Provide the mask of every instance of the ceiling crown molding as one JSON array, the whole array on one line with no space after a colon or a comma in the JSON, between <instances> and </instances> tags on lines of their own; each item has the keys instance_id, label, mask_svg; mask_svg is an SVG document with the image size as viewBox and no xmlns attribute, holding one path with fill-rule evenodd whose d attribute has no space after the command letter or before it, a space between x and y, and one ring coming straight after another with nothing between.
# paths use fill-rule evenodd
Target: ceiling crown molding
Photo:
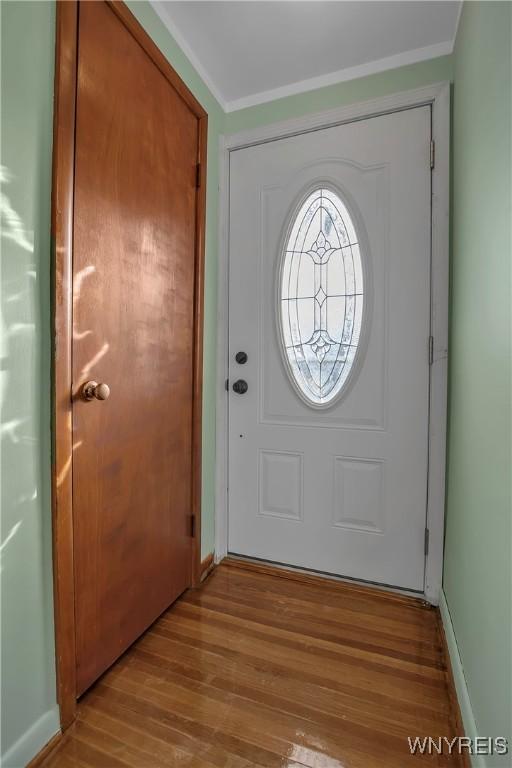
<instances>
[{"instance_id":1,"label":"ceiling crown molding","mask_svg":"<svg viewBox=\"0 0 512 768\"><path fill-rule=\"evenodd\" d=\"M228 100L222 93L191 47L181 31L167 14L159 0L149 0L152 7L222 109L226 114L287 97L348 81L451 54L454 48L463 2L460 3L453 39L448 41L414 49L387 57L295 82L232 100Z\"/></svg>"},{"instance_id":2,"label":"ceiling crown molding","mask_svg":"<svg viewBox=\"0 0 512 768\"><path fill-rule=\"evenodd\" d=\"M182 51L221 107L227 113L227 102L196 55L183 35L176 25L166 14L159 0L149 0L151 6L179 47Z\"/></svg>"},{"instance_id":3,"label":"ceiling crown molding","mask_svg":"<svg viewBox=\"0 0 512 768\"><path fill-rule=\"evenodd\" d=\"M225 103L225 111L228 113L275 100L371 75L442 56L451 54L453 49L453 41L448 41L404 52L392 56L307 79L230 101Z\"/></svg>"},{"instance_id":4,"label":"ceiling crown molding","mask_svg":"<svg viewBox=\"0 0 512 768\"><path fill-rule=\"evenodd\" d=\"M455 26L452 44L452 51L454 49L458 32L459 27L463 8L465 0L461 0L459 4L457 16L455 24Z\"/></svg>"}]
</instances>

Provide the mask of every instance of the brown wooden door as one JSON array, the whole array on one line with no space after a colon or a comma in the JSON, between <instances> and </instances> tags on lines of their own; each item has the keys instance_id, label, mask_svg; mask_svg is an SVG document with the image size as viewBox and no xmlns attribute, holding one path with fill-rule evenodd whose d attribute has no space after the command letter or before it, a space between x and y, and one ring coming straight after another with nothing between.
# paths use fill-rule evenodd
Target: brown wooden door
<instances>
[{"instance_id":1,"label":"brown wooden door","mask_svg":"<svg viewBox=\"0 0 512 768\"><path fill-rule=\"evenodd\" d=\"M73 495L77 686L78 696L191 584L191 507L194 328L197 193L196 180L199 134L198 119L115 12L105 2L83 2L79 8L73 251ZM79 393L87 380L107 383L111 392L109 399L85 401Z\"/></svg>"}]
</instances>

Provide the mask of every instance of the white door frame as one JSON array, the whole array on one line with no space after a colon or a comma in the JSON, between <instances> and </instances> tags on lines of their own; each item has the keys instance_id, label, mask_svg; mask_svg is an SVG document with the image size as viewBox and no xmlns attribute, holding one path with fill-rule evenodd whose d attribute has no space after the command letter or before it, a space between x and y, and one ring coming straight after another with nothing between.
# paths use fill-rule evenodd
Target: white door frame
<instances>
[{"instance_id":1,"label":"white door frame","mask_svg":"<svg viewBox=\"0 0 512 768\"><path fill-rule=\"evenodd\" d=\"M228 547L228 399L225 384L228 374L228 305L229 243L229 159L231 151L311 131L419 106L432 105L432 138L435 143L435 162L432 171L431 240L431 332L433 343L430 372L429 435L427 506L428 550L425 567L425 599L436 606L439 602L442 583L445 501L445 471L447 404L449 267L449 180L450 144L450 82L443 82L425 87L272 124L220 137L219 156L219 222L216 432L215 558L217 562L226 556Z\"/></svg>"}]
</instances>

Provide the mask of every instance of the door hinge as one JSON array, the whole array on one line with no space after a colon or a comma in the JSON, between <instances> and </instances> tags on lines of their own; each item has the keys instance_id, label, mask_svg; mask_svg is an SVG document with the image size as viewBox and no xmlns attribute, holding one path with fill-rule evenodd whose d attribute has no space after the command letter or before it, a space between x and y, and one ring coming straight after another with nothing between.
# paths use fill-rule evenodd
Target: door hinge
<instances>
[{"instance_id":1,"label":"door hinge","mask_svg":"<svg viewBox=\"0 0 512 768\"><path fill-rule=\"evenodd\" d=\"M195 181L196 188L200 188L201 184L201 163L197 163L196 166L196 183Z\"/></svg>"},{"instance_id":2,"label":"door hinge","mask_svg":"<svg viewBox=\"0 0 512 768\"><path fill-rule=\"evenodd\" d=\"M428 353L429 365L433 365L434 355L434 339L432 335L429 336L428 349Z\"/></svg>"},{"instance_id":3,"label":"door hinge","mask_svg":"<svg viewBox=\"0 0 512 768\"><path fill-rule=\"evenodd\" d=\"M435 141L431 139L430 146L430 167L432 170L435 166Z\"/></svg>"},{"instance_id":4,"label":"door hinge","mask_svg":"<svg viewBox=\"0 0 512 768\"><path fill-rule=\"evenodd\" d=\"M230 379L226 378L225 383L225 387L226 391L229 391L229 380Z\"/></svg>"},{"instance_id":5,"label":"door hinge","mask_svg":"<svg viewBox=\"0 0 512 768\"><path fill-rule=\"evenodd\" d=\"M425 527L424 540L424 552L425 556L427 556L429 552L429 529Z\"/></svg>"},{"instance_id":6,"label":"door hinge","mask_svg":"<svg viewBox=\"0 0 512 768\"><path fill-rule=\"evenodd\" d=\"M195 538L196 534L196 518L194 514L190 515L190 534L192 538Z\"/></svg>"}]
</instances>

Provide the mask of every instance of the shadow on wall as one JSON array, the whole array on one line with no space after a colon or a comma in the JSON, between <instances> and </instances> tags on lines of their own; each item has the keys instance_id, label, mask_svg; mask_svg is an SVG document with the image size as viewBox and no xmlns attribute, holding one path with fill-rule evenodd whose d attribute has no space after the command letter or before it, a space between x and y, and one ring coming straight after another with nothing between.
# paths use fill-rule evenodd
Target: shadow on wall
<instances>
[{"instance_id":1,"label":"shadow on wall","mask_svg":"<svg viewBox=\"0 0 512 768\"><path fill-rule=\"evenodd\" d=\"M19 317L15 311L20 303L27 298L30 283L35 281L34 265L30 263L34 251L32 237L25 230L20 217L13 208L5 188L11 179L7 167L0 166L0 182L1 186L0 204L2 247L2 300L0 312L1 346L0 393L0 402L2 417L0 426L2 443L2 466L8 466L18 451L17 447L24 442L23 428L27 421L27 416L23 417L8 399L10 382L9 369L9 351L14 347L22 345L26 339L34 336L35 324ZM28 509L37 498L37 485L31 490L18 487L18 480L4 475L2 498L4 514L2 520L0 543L0 570L4 569L4 561L8 554L8 547L22 525L23 513L19 508ZM22 264L23 276L22 281L11 267L17 261ZM15 496L16 503L10 503ZM12 513L7 517L6 512Z\"/></svg>"},{"instance_id":2,"label":"shadow on wall","mask_svg":"<svg viewBox=\"0 0 512 768\"><path fill-rule=\"evenodd\" d=\"M48 329L50 318L50 253L48 167L35 167L25 176L23 159L18 174L1 165L1 288L0 341L1 463L2 468L0 547L2 621L1 694L3 704L1 728L2 736L1 752L4 756L29 728L55 706L55 681L52 592L50 478L51 449L50 412L50 349ZM48 147L34 153L47 164ZM27 212L26 222L20 212L25 208Z\"/></svg>"},{"instance_id":3,"label":"shadow on wall","mask_svg":"<svg viewBox=\"0 0 512 768\"><path fill-rule=\"evenodd\" d=\"M50 231L51 155L45 126L22 124L28 133L16 143L19 126L15 114L2 125L2 159L10 164L0 166L1 261L0 356L0 438L2 479L1 494L0 554L2 622L1 677L1 745L2 765L6 768L19 768L41 749L59 727L56 692L53 607L51 485L51 324L50 301L51 251ZM95 345L94 353L77 379L83 381L92 376L94 368L110 349L107 341ZM86 282L95 278L95 267L89 266L75 276L74 301L78 300ZM89 336L91 331L73 327L73 338L79 342ZM56 483L64 481L71 468L71 457L62 468ZM51 115L51 103L43 105ZM81 447L78 441L72 450Z\"/></svg>"}]
</instances>

